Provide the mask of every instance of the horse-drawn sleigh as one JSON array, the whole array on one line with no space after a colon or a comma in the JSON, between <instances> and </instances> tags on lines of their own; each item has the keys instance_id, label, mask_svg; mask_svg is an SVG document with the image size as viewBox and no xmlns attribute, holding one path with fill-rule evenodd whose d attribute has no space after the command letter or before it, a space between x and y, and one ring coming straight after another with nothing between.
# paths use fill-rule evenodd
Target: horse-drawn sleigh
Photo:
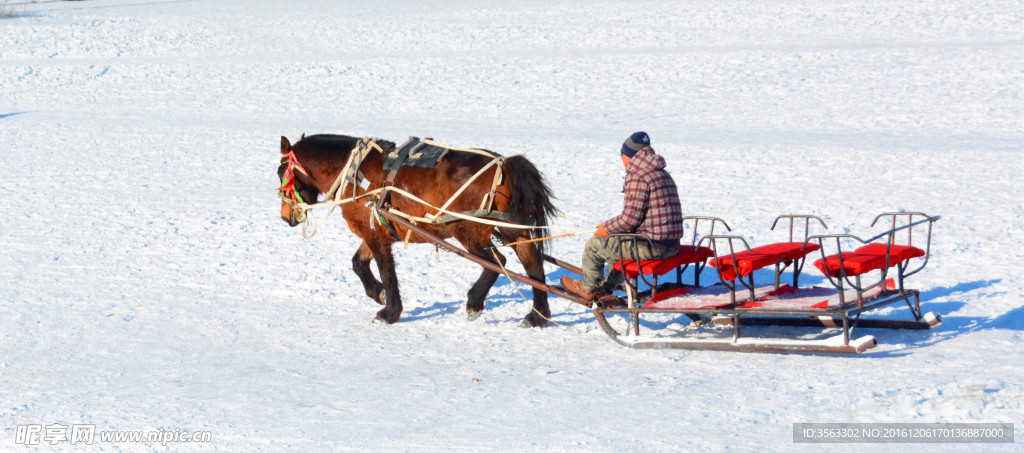
<instances>
[{"instance_id":1,"label":"horse-drawn sleigh","mask_svg":"<svg viewBox=\"0 0 1024 453\"><path fill-rule=\"evenodd\" d=\"M591 303L560 286L546 283L544 261L581 275L580 268L545 254L543 245L550 218L558 212L540 171L523 156L504 157L488 150L451 148L433 141L411 138L401 146L387 140L316 134L293 143L282 136L280 168L281 217L291 226L303 225L303 235L308 237L339 205L351 231L363 240L351 261L368 297L384 306L375 317L386 323L397 322L403 309L391 250L394 242L428 243L478 263L484 270L467 294L466 310L471 320L481 315L488 292L500 274L533 287L533 306L521 325L536 328L549 323L548 293L590 307L603 331L620 344L631 347L810 352L861 352L877 344L872 336L852 338L854 328L929 328L941 322L938 316L921 311L919 291L904 287L905 279L923 269L930 255L931 227L938 218L918 213L884 213L874 220L887 219L886 230L866 240L850 234L810 234L812 220L825 226L820 217L801 215L779 216L789 222L789 241L751 248L741 236L721 234L729 226L719 218L693 216L684 218L690 226L690 239L671 259L639 261L627 246L614 266L627 275L623 296L608 296ZM840 333L824 339L745 337L741 335L751 325L839 327ZM862 314L901 301L909 307L913 320L902 321L861 318ZM820 258L814 262L828 284L821 287L800 287L799 281L806 259L816 252ZM504 256L494 252L493 238L512 247L527 275L507 271ZM664 328L678 325L666 319L688 316L697 327L657 329L641 328L641 318L656 317ZM754 271L774 265L775 284L755 285ZM710 264L719 281L711 286L700 286L701 274ZM314 207L332 208L318 223L307 212ZM792 285L779 282L784 270L792 269ZM382 281L378 281L369 268L369 261L376 261ZM676 282L658 282L658 277L674 271ZM634 235L623 242L635 246L646 238ZM692 283L682 281L686 270L692 270ZM857 249L844 248L850 242L862 243ZM794 236L802 221L802 241ZM462 247L447 241L453 237Z\"/></svg>"}]
</instances>

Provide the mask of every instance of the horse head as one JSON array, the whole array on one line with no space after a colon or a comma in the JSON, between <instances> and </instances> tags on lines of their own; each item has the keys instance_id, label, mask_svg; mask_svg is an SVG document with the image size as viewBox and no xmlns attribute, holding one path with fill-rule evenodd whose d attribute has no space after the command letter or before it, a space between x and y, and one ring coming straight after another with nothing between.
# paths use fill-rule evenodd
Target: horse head
<instances>
[{"instance_id":1,"label":"horse head","mask_svg":"<svg viewBox=\"0 0 1024 453\"><path fill-rule=\"evenodd\" d=\"M305 218L305 203L315 203L319 192L312 183L309 173L301 164L296 156L295 151L288 139L282 135L281 140L281 160L277 172L281 182L278 192L282 202L281 207L281 218L292 227L299 225Z\"/></svg>"}]
</instances>

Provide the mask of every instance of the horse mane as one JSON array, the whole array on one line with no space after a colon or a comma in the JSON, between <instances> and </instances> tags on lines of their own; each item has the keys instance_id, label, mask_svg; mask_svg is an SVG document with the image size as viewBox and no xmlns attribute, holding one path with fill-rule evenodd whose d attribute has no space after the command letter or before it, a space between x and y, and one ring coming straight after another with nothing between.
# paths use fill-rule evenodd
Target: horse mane
<instances>
[{"instance_id":1,"label":"horse mane","mask_svg":"<svg viewBox=\"0 0 1024 453\"><path fill-rule=\"evenodd\" d=\"M331 160L349 152L356 146L360 138L342 135L330 134L315 134L317 135L305 136L293 145L293 148L298 148L303 152L304 157L316 160L322 162Z\"/></svg>"},{"instance_id":2,"label":"horse mane","mask_svg":"<svg viewBox=\"0 0 1024 453\"><path fill-rule=\"evenodd\" d=\"M313 168L320 168L330 172L338 172L352 151L363 138L334 134L318 134L309 136L304 136L292 146L302 155L303 161L311 171L317 171ZM394 143L381 139L376 139L380 143L394 147Z\"/></svg>"}]
</instances>

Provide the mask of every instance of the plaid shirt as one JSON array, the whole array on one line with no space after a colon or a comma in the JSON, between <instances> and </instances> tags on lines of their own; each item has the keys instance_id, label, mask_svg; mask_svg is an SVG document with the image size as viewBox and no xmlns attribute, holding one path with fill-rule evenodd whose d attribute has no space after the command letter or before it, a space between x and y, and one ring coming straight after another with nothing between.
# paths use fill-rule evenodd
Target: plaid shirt
<instances>
[{"instance_id":1,"label":"plaid shirt","mask_svg":"<svg viewBox=\"0 0 1024 453\"><path fill-rule=\"evenodd\" d=\"M666 165L665 159L654 153L650 147L645 147L633 157L628 167L624 187L625 200L622 213L604 222L605 229L609 234L622 233L635 233L647 235L653 240L677 240L684 235L681 206L675 182L665 169Z\"/></svg>"}]
</instances>

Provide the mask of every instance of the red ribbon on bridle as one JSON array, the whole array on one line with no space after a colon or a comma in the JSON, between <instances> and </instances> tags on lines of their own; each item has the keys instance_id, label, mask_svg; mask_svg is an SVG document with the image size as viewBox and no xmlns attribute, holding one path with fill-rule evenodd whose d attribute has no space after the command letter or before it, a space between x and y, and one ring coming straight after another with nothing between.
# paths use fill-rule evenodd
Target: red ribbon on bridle
<instances>
[{"instance_id":1,"label":"red ribbon on bridle","mask_svg":"<svg viewBox=\"0 0 1024 453\"><path fill-rule=\"evenodd\" d=\"M280 197L294 208L300 203L305 203L301 196L295 188L296 171L303 174L308 178L309 174L298 161L292 149L285 156L287 159L287 166L282 179L281 185L278 189ZM300 218L305 214L305 209L301 209Z\"/></svg>"}]
</instances>

